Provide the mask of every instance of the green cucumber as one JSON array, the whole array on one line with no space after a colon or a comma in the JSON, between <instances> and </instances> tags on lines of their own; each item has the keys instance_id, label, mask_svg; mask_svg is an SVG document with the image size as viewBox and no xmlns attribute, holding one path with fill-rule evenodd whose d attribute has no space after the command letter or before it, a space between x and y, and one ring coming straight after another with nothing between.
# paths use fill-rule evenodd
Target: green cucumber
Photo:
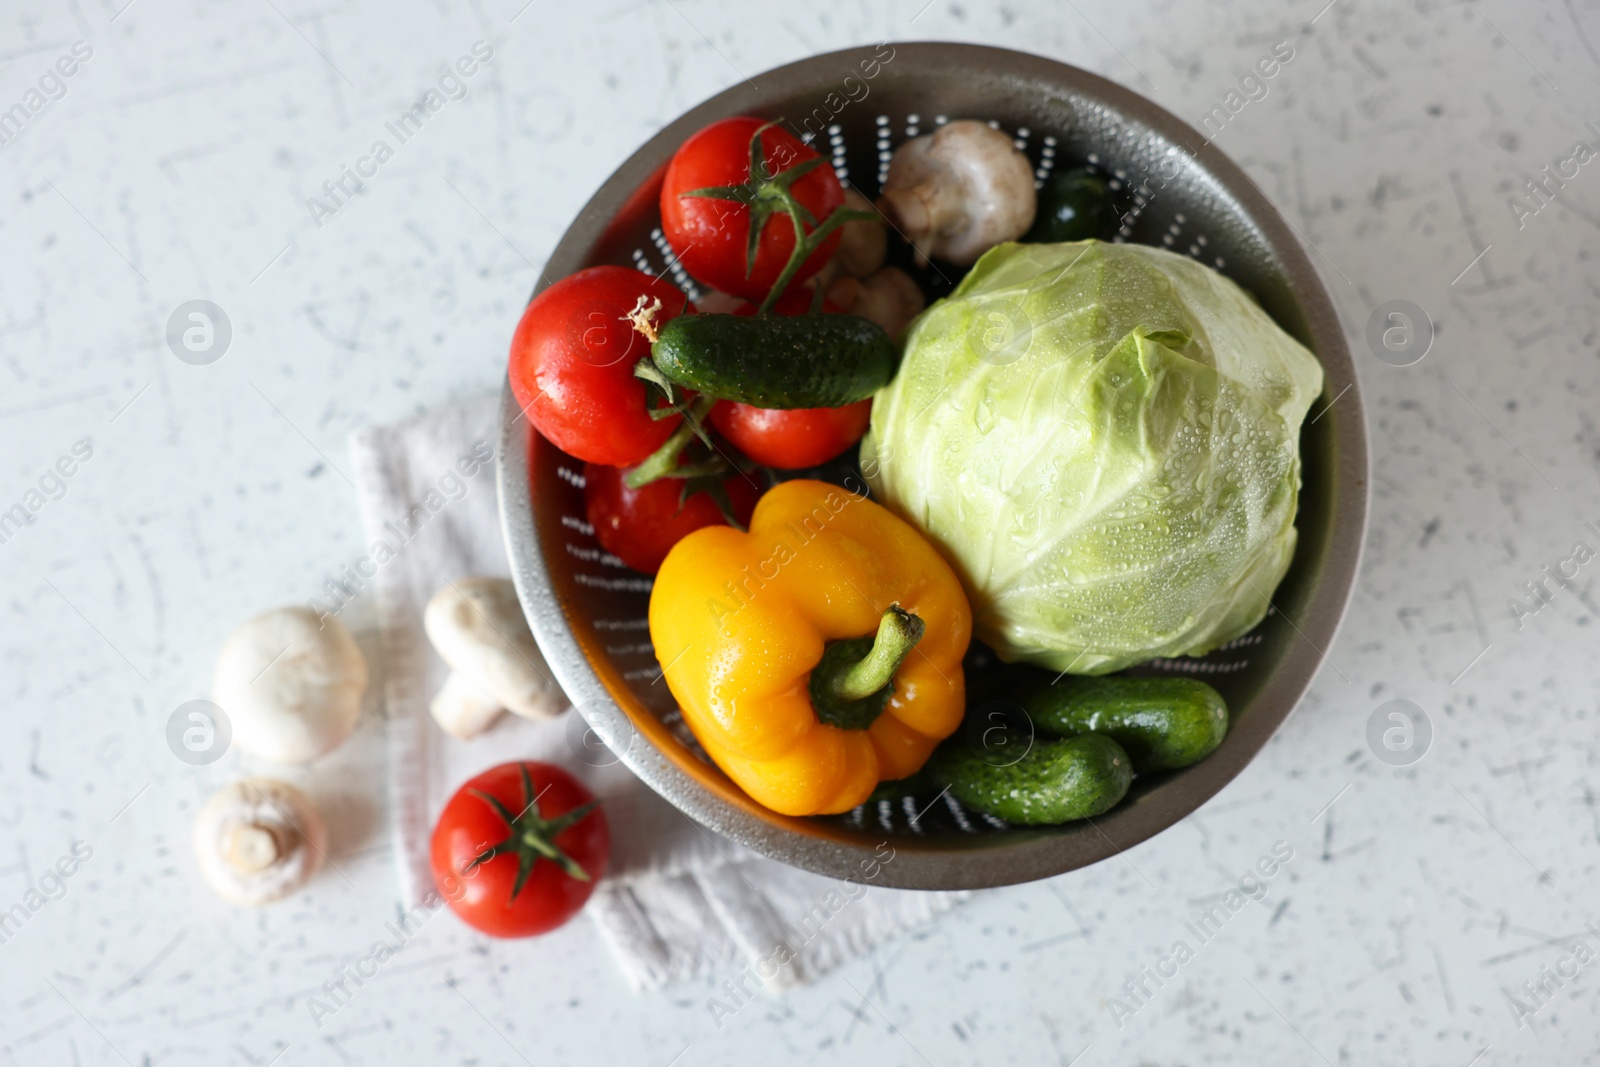
<instances>
[{"instance_id":1,"label":"green cucumber","mask_svg":"<svg viewBox=\"0 0 1600 1067\"><path fill-rule=\"evenodd\" d=\"M928 774L966 807L1021 825L1051 825L1102 814L1122 800L1132 782L1132 767L1126 752L1111 738L1092 734L1061 740L1019 737L1016 744L977 749L956 739L938 748L928 766ZM998 753L1025 750L1020 759Z\"/></svg>"},{"instance_id":2,"label":"green cucumber","mask_svg":"<svg viewBox=\"0 0 1600 1067\"><path fill-rule=\"evenodd\" d=\"M897 351L880 326L853 315L817 313L783 317L701 314L677 316L662 326L651 350L657 369L672 382L705 395L771 409L839 407L866 399L889 382L896 368Z\"/></svg>"},{"instance_id":3,"label":"green cucumber","mask_svg":"<svg viewBox=\"0 0 1600 1067\"><path fill-rule=\"evenodd\" d=\"M1039 688L1022 705L1040 732L1063 737L1097 734L1112 738L1127 751L1135 771L1140 774L1179 768L1203 759L1221 744L1229 725L1227 706L1215 689L1202 682L1185 678L1064 677L1054 684Z\"/></svg>"},{"instance_id":4,"label":"green cucumber","mask_svg":"<svg viewBox=\"0 0 1600 1067\"><path fill-rule=\"evenodd\" d=\"M1087 168L1080 167L1056 172L1045 181L1038 194L1035 222L1023 240L1036 243L1058 243L1091 239L1110 240L1121 224L1119 213L1106 181Z\"/></svg>"}]
</instances>

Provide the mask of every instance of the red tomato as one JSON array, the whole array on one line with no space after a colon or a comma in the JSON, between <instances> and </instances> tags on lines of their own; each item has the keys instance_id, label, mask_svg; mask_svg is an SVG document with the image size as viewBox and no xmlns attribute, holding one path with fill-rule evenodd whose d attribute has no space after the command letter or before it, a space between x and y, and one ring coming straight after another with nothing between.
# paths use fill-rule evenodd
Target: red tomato
<instances>
[{"instance_id":1,"label":"red tomato","mask_svg":"<svg viewBox=\"0 0 1600 1067\"><path fill-rule=\"evenodd\" d=\"M710 420L715 428L746 456L760 464L780 469L799 469L814 466L840 455L863 436L868 426L872 402L870 398L839 408L791 409L787 410L764 409L732 401L719 402L711 411Z\"/></svg>"},{"instance_id":2,"label":"red tomato","mask_svg":"<svg viewBox=\"0 0 1600 1067\"><path fill-rule=\"evenodd\" d=\"M729 400L715 405L709 418L715 428L751 460L776 469L801 469L814 466L840 455L863 436L870 419L871 398L842 408L792 409L763 409ZM804 314L810 310L811 294L791 287L774 305L773 312L780 316ZM746 303L729 312L734 315L753 315L756 306ZM840 313L839 307L826 299L820 309L826 313Z\"/></svg>"},{"instance_id":3,"label":"red tomato","mask_svg":"<svg viewBox=\"0 0 1600 1067\"><path fill-rule=\"evenodd\" d=\"M707 491L696 492L679 506L684 480L675 478L660 478L635 491L622 482L623 470L589 463L584 470L586 514L602 547L632 568L646 574L655 574L671 548L686 535L705 526L726 524L725 518ZM746 527L761 492L756 476L733 473L721 481L737 518Z\"/></svg>"},{"instance_id":4,"label":"red tomato","mask_svg":"<svg viewBox=\"0 0 1600 1067\"><path fill-rule=\"evenodd\" d=\"M606 869L610 851L609 825L593 794L571 774L554 764L526 761L500 764L467 781L446 803L431 838L431 869L439 892L462 919L480 931L498 937L521 937L545 933L562 925L581 909ZM557 855L550 859L539 846L553 845Z\"/></svg>"},{"instance_id":5,"label":"red tomato","mask_svg":"<svg viewBox=\"0 0 1600 1067\"><path fill-rule=\"evenodd\" d=\"M814 293L808 288L790 286L786 291L774 304L770 313L779 316L795 316L810 313ZM726 313L738 316L754 316L757 311L757 305L739 298L738 304ZM830 300L824 299L819 309L820 313L837 314L843 313L841 307Z\"/></svg>"},{"instance_id":6,"label":"red tomato","mask_svg":"<svg viewBox=\"0 0 1600 1067\"><path fill-rule=\"evenodd\" d=\"M680 194L707 187L750 185L750 141L764 120L752 117L733 117L716 122L692 136L679 149L668 166L661 194L662 230L682 264L693 277L712 287L759 303L764 299L794 251L794 227L790 217L782 212L772 214L762 228L754 264L746 271L751 208L736 201L703 197L685 197ZM791 192L819 223L843 204L843 191L830 163L824 163L793 182ZM758 175L755 185L804 161L817 158L818 154L779 125L762 132L766 176ZM790 283L801 283L823 267L842 236L837 229L806 259Z\"/></svg>"},{"instance_id":7,"label":"red tomato","mask_svg":"<svg viewBox=\"0 0 1600 1067\"><path fill-rule=\"evenodd\" d=\"M626 318L641 296L663 303L654 320L658 326L691 308L678 288L628 267L602 266L582 270L548 287L529 303L513 337L508 374L515 397L535 428L557 447L581 460L625 467L642 461L665 442L681 421L677 416L653 421L648 414L646 385L632 373L635 364L650 353L650 345Z\"/></svg>"}]
</instances>

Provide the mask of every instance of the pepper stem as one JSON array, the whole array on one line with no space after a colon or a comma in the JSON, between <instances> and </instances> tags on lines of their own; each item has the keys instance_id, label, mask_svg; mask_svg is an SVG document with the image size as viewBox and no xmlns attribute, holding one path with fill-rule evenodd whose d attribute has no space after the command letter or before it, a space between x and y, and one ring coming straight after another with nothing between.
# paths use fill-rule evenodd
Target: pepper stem
<instances>
[{"instance_id":1,"label":"pepper stem","mask_svg":"<svg viewBox=\"0 0 1600 1067\"><path fill-rule=\"evenodd\" d=\"M893 693L893 678L903 661L925 633L924 621L895 604L883 613L875 635L831 642L824 650L822 659L811 672L809 688L814 708L823 723L846 729L866 729L881 714Z\"/></svg>"},{"instance_id":2,"label":"pepper stem","mask_svg":"<svg viewBox=\"0 0 1600 1067\"><path fill-rule=\"evenodd\" d=\"M846 670L834 674L829 681L829 693L839 701L853 701L866 698L889 684L901 663L924 633L925 625L921 619L894 605L883 614L870 651L865 657Z\"/></svg>"}]
</instances>

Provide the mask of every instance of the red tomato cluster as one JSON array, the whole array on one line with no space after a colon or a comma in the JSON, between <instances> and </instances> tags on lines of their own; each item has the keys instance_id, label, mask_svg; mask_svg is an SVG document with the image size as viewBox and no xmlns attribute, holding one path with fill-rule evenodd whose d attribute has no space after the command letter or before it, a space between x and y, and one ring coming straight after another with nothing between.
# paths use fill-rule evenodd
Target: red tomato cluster
<instances>
[{"instance_id":1,"label":"red tomato cluster","mask_svg":"<svg viewBox=\"0 0 1600 1067\"><path fill-rule=\"evenodd\" d=\"M866 432L871 400L835 409L766 410L728 401L701 400L667 382L647 364L656 330L679 315L699 313L679 289L657 277L622 266L596 266L549 285L528 304L513 337L508 375L513 394L532 425L555 446L584 463L586 515L603 547L635 570L654 574L676 542L705 525L749 522L762 485L750 463L777 468L811 467L843 453ZM678 260L698 281L742 301L732 313L802 315L812 309L814 290L804 284L826 265L842 237L838 229L819 237L815 228L843 205L844 194L832 167L823 161L777 184L783 211L756 192L782 173L820 157L788 132L755 118L738 117L711 124L683 144L665 171L661 196L662 229ZM582 908L605 871L610 851L609 826L592 793L567 771L551 764L522 761L497 766L465 782L444 806L431 836L431 867L438 890L461 919L497 938L537 935L561 926ZM796 217L807 236L797 251ZM709 445L692 442L715 431Z\"/></svg>"},{"instance_id":2,"label":"red tomato cluster","mask_svg":"<svg viewBox=\"0 0 1600 1067\"><path fill-rule=\"evenodd\" d=\"M512 342L508 381L530 424L559 449L586 463L586 511L602 546L634 569L653 574L674 542L703 525L747 521L758 492L758 474L745 472L738 454L762 466L784 469L811 467L844 453L864 434L871 400L837 409L766 410L726 401L715 404L705 421L721 438L702 462L683 461L683 469L723 463L721 478L670 474L633 489L623 482L623 468L633 468L665 449L683 424L686 398L676 411L634 371L650 351L650 341L635 321L643 311L654 328L697 310L675 286L629 267L602 266L585 269L542 290L526 308ZM703 128L680 147L665 171L660 202L662 229L678 260L694 278L715 289L751 302L733 313L754 314L797 252L792 215L752 208L739 194L819 156L781 127L753 117L733 117ZM832 166L824 161L790 183L789 192L811 217L807 233L843 205L844 193ZM836 228L800 264L771 307L776 315L802 314L811 308L813 290L803 284L825 266L842 236ZM759 131L761 154L752 175L753 139ZM763 219L757 241L750 243L752 221Z\"/></svg>"}]
</instances>

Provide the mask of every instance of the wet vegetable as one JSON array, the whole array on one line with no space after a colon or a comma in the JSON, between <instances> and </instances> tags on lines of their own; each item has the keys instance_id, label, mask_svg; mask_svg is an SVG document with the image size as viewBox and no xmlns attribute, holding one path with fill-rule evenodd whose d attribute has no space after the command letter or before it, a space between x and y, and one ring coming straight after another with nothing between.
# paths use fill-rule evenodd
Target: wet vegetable
<instances>
[{"instance_id":1,"label":"wet vegetable","mask_svg":"<svg viewBox=\"0 0 1600 1067\"><path fill-rule=\"evenodd\" d=\"M985 255L951 296L926 310L908 332L901 370L877 397L860 458L876 495L932 537L964 577L978 634L1005 661L1025 660L1058 671L1101 675L1156 656L1201 655L1259 624L1294 552L1301 420L1323 384L1320 364L1233 282L1195 261L1156 248L1088 242L1044 245L1004 244Z\"/></svg>"}]
</instances>

